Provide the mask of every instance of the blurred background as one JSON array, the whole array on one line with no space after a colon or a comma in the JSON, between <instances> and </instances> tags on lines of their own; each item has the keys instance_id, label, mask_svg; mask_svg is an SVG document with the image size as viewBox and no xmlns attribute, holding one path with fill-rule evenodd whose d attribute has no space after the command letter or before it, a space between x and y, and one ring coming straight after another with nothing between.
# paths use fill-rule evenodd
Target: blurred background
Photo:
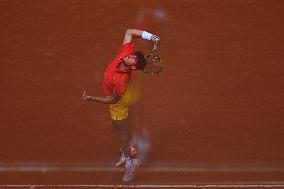
<instances>
[{"instance_id":1,"label":"blurred background","mask_svg":"<svg viewBox=\"0 0 284 189\"><path fill-rule=\"evenodd\" d=\"M209 0L145 1L115 0L111 1L75 0L26 0L1 0L0 5L1 40L0 55L0 112L0 166L2 175L9 167L26 166L99 166L103 165L110 166L119 158L119 150L112 131L108 107L97 103L86 103L80 99L84 89L91 95L104 96L101 86L104 70L120 49L126 29L131 28L146 30L160 36L159 52L165 64L163 72L157 78L137 72L134 73L131 85L134 89L136 97L131 108L131 117L136 142L141 139L145 149L145 166L164 166L198 168L210 171L219 168L229 171L233 170L280 173L277 179L283 181L284 163L284 135L283 86L284 2L280 0ZM146 54L151 52L152 46L150 42L135 39L136 48L141 50Z\"/></svg>"}]
</instances>

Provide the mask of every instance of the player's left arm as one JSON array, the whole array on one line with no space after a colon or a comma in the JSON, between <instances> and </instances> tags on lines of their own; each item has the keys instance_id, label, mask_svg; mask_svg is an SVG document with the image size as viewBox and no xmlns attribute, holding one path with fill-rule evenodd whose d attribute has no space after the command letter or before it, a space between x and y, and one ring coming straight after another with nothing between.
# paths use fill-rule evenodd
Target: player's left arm
<instances>
[{"instance_id":1,"label":"player's left arm","mask_svg":"<svg viewBox=\"0 0 284 189\"><path fill-rule=\"evenodd\" d=\"M143 39L150 40L155 43L159 41L160 39L159 37L148 32L136 29L127 29L127 31L126 31L124 39L123 44L126 44L132 42L134 36L135 37L139 37Z\"/></svg>"},{"instance_id":2,"label":"player's left arm","mask_svg":"<svg viewBox=\"0 0 284 189\"><path fill-rule=\"evenodd\" d=\"M121 98L118 94L114 92L112 95L113 96L107 97L101 97L91 96L87 95L86 91L84 91L83 96L82 95L83 100L88 101L95 101L100 103L109 104L113 104L117 103L120 99Z\"/></svg>"}]
</instances>

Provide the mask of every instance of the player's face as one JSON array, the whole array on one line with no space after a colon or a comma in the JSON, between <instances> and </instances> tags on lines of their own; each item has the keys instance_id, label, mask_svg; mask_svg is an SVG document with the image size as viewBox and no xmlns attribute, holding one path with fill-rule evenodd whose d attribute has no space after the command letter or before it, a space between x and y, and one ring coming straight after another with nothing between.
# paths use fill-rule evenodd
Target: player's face
<instances>
[{"instance_id":1,"label":"player's face","mask_svg":"<svg viewBox=\"0 0 284 189\"><path fill-rule=\"evenodd\" d=\"M129 55L123 58L124 64L130 67L131 66L136 66L137 62L137 56L135 55Z\"/></svg>"}]
</instances>

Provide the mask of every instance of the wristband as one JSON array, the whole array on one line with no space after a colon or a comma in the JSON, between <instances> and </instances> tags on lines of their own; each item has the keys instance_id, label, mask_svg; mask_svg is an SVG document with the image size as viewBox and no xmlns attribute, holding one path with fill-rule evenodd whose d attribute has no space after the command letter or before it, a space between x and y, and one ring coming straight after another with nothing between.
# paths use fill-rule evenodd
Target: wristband
<instances>
[{"instance_id":1,"label":"wristband","mask_svg":"<svg viewBox=\"0 0 284 189\"><path fill-rule=\"evenodd\" d=\"M146 31L143 31L142 34L142 39L149 40L151 40L151 38L153 34L150 33Z\"/></svg>"}]
</instances>

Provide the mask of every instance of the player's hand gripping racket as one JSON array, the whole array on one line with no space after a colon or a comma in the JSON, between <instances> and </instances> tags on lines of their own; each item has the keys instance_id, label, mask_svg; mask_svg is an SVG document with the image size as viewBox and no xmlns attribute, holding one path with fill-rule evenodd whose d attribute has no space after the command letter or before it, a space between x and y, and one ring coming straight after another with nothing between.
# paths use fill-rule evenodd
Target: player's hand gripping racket
<instances>
[{"instance_id":1,"label":"player's hand gripping racket","mask_svg":"<svg viewBox=\"0 0 284 189\"><path fill-rule=\"evenodd\" d=\"M160 57L157 49L158 47L159 37L156 37L156 41L154 43L153 49L151 53L145 57L147 62L143 71L148 74L155 75L159 74L162 71L163 67L163 62Z\"/></svg>"}]
</instances>

